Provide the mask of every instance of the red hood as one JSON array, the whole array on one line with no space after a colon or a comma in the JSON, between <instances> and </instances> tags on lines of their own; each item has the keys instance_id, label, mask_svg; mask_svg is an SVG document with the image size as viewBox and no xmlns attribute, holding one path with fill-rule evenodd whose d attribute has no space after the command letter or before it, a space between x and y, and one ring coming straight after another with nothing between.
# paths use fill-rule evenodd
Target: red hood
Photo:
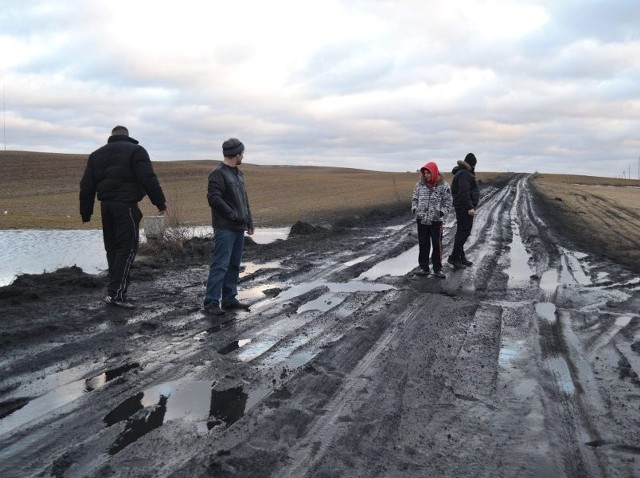
<instances>
[{"instance_id":1,"label":"red hood","mask_svg":"<svg viewBox=\"0 0 640 478\"><path fill-rule=\"evenodd\" d=\"M421 168L421 172L426 169L430 171L431 175L431 180L427 184L431 187L435 186L439 179L439 172L437 164L434 162L428 162Z\"/></svg>"}]
</instances>

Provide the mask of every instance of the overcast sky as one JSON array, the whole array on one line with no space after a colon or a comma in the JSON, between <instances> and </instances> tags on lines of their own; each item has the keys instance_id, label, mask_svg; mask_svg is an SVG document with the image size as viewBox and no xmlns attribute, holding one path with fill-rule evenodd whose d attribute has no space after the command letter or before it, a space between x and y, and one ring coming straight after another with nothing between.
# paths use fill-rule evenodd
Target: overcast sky
<instances>
[{"instance_id":1,"label":"overcast sky","mask_svg":"<svg viewBox=\"0 0 640 478\"><path fill-rule=\"evenodd\" d=\"M637 175L640 152L640 3L636 0L231 0L90 0L0 0L0 78L3 90L3 149L87 154L105 143L112 127L123 123L156 160L221 159L221 141L236 136L246 144L246 163L339 166L386 171L414 171L426 161L434 160L446 171L471 151L478 157L478 170L558 173L606 176Z\"/></svg>"}]
</instances>

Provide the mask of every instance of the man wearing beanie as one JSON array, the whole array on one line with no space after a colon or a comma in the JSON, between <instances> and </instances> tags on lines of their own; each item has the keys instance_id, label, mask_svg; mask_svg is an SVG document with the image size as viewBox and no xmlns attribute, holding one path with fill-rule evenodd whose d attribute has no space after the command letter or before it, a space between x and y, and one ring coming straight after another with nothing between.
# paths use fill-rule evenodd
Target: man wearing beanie
<instances>
[{"instance_id":1,"label":"man wearing beanie","mask_svg":"<svg viewBox=\"0 0 640 478\"><path fill-rule=\"evenodd\" d=\"M93 213L96 193L100 202L104 244L107 256L109 280L106 300L108 304L130 309L135 307L127 298L130 270L138 249L139 241L139 226L142 216L138 204L147 194L162 216L166 213L166 200L147 152L136 140L130 137L127 128L123 126L115 126L112 131L107 143L89 156L83 176L80 183L80 212L83 223L89 222Z\"/></svg>"},{"instance_id":2,"label":"man wearing beanie","mask_svg":"<svg viewBox=\"0 0 640 478\"><path fill-rule=\"evenodd\" d=\"M475 167L477 163L477 159L473 153L468 153L463 161L457 161L457 166L453 168L452 173L454 175L451 186L451 190L453 198L453 203L456 213L456 218L457 228L452 252L447 261L457 269L465 268L474 264L467 259L464 250L464 246L471 233L476 208L479 202L479 190L475 176Z\"/></svg>"},{"instance_id":3,"label":"man wearing beanie","mask_svg":"<svg viewBox=\"0 0 640 478\"><path fill-rule=\"evenodd\" d=\"M207 199L211 209L214 234L214 243L212 260L209 271L204 301L204 314L215 316L224 314L226 310L241 309L248 310L248 306L242 303L236 298L240 267L244 246L244 231L251 235L254 231L253 222L245 187L243 174L238 167L243 161L244 144L236 138L231 138L223 142L222 148L224 160L209 174Z\"/></svg>"}]
</instances>

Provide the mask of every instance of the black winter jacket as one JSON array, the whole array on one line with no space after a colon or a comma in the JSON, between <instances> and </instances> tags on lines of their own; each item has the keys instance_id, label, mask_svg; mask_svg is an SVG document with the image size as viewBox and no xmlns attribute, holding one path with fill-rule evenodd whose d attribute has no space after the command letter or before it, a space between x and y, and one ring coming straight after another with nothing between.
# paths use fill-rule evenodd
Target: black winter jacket
<instances>
[{"instance_id":1,"label":"black winter jacket","mask_svg":"<svg viewBox=\"0 0 640 478\"><path fill-rule=\"evenodd\" d=\"M456 211L464 212L477 207L480 199L479 188L475 176L474 169L463 161L457 161L457 166L453 168L452 173L454 176L451 185L451 191L453 198L453 205Z\"/></svg>"},{"instance_id":2,"label":"black winter jacket","mask_svg":"<svg viewBox=\"0 0 640 478\"><path fill-rule=\"evenodd\" d=\"M99 201L106 201L128 203L136 203L143 199L147 194L154 205L161 211L166 209L166 200L147 152L135 139L124 135L114 135L109 137L107 144L95 151L89 156L83 176L80 182L80 211L83 221L88 221L93 213L94 204L96 193Z\"/></svg>"},{"instance_id":3,"label":"black winter jacket","mask_svg":"<svg viewBox=\"0 0 640 478\"><path fill-rule=\"evenodd\" d=\"M207 198L212 212L212 227L240 231L253 229L253 222L248 199L245 188L243 172L236 168L222 163L211 172L208 179L208 189Z\"/></svg>"}]
</instances>

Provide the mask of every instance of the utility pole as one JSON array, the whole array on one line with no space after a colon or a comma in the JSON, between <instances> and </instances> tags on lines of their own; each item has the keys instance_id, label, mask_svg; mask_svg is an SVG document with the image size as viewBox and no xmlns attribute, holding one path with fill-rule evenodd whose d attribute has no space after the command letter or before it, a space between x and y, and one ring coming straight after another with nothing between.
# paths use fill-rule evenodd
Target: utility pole
<instances>
[{"instance_id":1,"label":"utility pole","mask_svg":"<svg viewBox=\"0 0 640 478\"><path fill-rule=\"evenodd\" d=\"M5 84L3 81L3 134L4 150L6 151L7 147L6 142L6 116L5 95Z\"/></svg>"}]
</instances>

